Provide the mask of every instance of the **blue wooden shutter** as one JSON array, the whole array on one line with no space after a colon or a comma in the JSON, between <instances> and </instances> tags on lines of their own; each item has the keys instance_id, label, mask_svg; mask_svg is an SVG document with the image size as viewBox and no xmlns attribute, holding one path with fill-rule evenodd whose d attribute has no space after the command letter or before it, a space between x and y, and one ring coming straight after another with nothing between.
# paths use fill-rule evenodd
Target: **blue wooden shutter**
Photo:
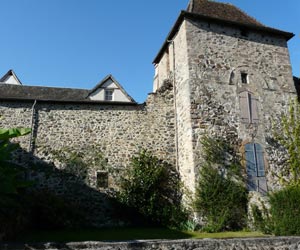
<instances>
[{"instance_id":1,"label":"blue wooden shutter","mask_svg":"<svg viewBox=\"0 0 300 250\"><path fill-rule=\"evenodd\" d=\"M251 123L256 123L254 124L258 123L259 119L258 118L258 99L253 95L249 93L248 93L250 112L251 119Z\"/></svg>"},{"instance_id":2,"label":"blue wooden shutter","mask_svg":"<svg viewBox=\"0 0 300 250\"><path fill-rule=\"evenodd\" d=\"M246 91L239 94L240 111L240 118L242 123L250 123L249 115L249 111L248 96L248 92Z\"/></svg>"},{"instance_id":3,"label":"blue wooden shutter","mask_svg":"<svg viewBox=\"0 0 300 250\"><path fill-rule=\"evenodd\" d=\"M250 176L256 176L257 171L256 166L255 153L254 149L254 145L252 144L247 144L245 145L246 163L247 175Z\"/></svg>"},{"instance_id":4,"label":"blue wooden shutter","mask_svg":"<svg viewBox=\"0 0 300 250\"><path fill-rule=\"evenodd\" d=\"M263 177L265 176L265 172L264 159L263 150L261 146L262 145L255 143L257 144L254 144L255 149L256 153L257 169L257 176L259 177Z\"/></svg>"},{"instance_id":5,"label":"blue wooden shutter","mask_svg":"<svg viewBox=\"0 0 300 250\"><path fill-rule=\"evenodd\" d=\"M267 193L267 184L265 176L265 172L264 159L263 149L260 144L255 143L255 144L250 143L245 145L246 168L247 170L247 187L249 191L257 191L263 194Z\"/></svg>"},{"instance_id":6,"label":"blue wooden shutter","mask_svg":"<svg viewBox=\"0 0 300 250\"><path fill-rule=\"evenodd\" d=\"M268 190L267 185L266 177L257 177L257 191L263 194L266 194Z\"/></svg>"},{"instance_id":7,"label":"blue wooden shutter","mask_svg":"<svg viewBox=\"0 0 300 250\"><path fill-rule=\"evenodd\" d=\"M246 144L245 147L246 166L247 176L247 189L250 191L257 191L258 187L258 185L256 175L257 172L256 167L255 153L253 144Z\"/></svg>"}]
</instances>

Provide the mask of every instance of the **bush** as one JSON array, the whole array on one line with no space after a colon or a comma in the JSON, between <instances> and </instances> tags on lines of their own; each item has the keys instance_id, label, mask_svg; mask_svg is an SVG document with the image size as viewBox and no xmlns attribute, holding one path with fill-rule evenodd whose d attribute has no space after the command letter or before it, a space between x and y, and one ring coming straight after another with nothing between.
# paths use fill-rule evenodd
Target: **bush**
<instances>
[{"instance_id":1,"label":"bush","mask_svg":"<svg viewBox=\"0 0 300 250\"><path fill-rule=\"evenodd\" d=\"M12 239L25 228L28 222L28 207L23 205L27 203L24 198L22 193L26 187L30 186L31 183L24 181L25 172L21 167L16 165L11 162L12 154L19 147L18 144L12 143L11 144L10 139L28 134L32 130L24 128L20 128L4 129L0 128L0 241L3 239Z\"/></svg>"},{"instance_id":2,"label":"bush","mask_svg":"<svg viewBox=\"0 0 300 250\"><path fill-rule=\"evenodd\" d=\"M273 233L276 235L300 235L300 208L299 204L300 198L300 186L288 186L283 189L276 192L270 195L270 203L271 207L270 212L271 221L273 228Z\"/></svg>"},{"instance_id":3,"label":"bush","mask_svg":"<svg viewBox=\"0 0 300 250\"><path fill-rule=\"evenodd\" d=\"M204 218L205 225L203 230L209 232L216 232L228 230L238 230L243 228L246 224L246 218L247 192L245 187L237 182L225 177L217 170L208 165L206 165L201 168L200 175L201 175L196 192L196 199L195 204L196 210L202 218Z\"/></svg>"},{"instance_id":4,"label":"bush","mask_svg":"<svg viewBox=\"0 0 300 250\"><path fill-rule=\"evenodd\" d=\"M222 137L215 138L211 137L204 137L201 142L204 154L203 157L205 161L200 169L198 184L196 191L195 202L195 208L203 220L204 224L203 230L209 232L215 232L227 230L239 230L246 226L247 210L247 192L241 173L242 168L240 164L240 158L234 147Z\"/></svg>"},{"instance_id":5,"label":"bush","mask_svg":"<svg viewBox=\"0 0 300 250\"><path fill-rule=\"evenodd\" d=\"M179 176L173 167L166 163L161 161L156 157L145 151L143 151L136 157L132 158L128 176L122 180L121 186L121 190L118 196L120 202L134 209L143 216L147 218L148 222L155 224L172 227L178 227L187 220L187 214L182 207L181 202L182 194L180 190L180 185Z\"/></svg>"}]
</instances>

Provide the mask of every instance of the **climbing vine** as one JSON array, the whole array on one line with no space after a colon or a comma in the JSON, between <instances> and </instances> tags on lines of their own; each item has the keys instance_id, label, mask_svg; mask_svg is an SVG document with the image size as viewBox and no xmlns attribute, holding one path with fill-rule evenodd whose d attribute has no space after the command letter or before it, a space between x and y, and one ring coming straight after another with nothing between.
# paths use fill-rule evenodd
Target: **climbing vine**
<instances>
[{"instance_id":1,"label":"climbing vine","mask_svg":"<svg viewBox=\"0 0 300 250\"><path fill-rule=\"evenodd\" d=\"M299 101L296 99L290 101L288 113L282 115L280 120L279 125L274 123L273 127L274 135L275 139L285 148L288 154L288 158L286 164L283 164L279 174L280 180L283 185L300 185L300 105Z\"/></svg>"}]
</instances>

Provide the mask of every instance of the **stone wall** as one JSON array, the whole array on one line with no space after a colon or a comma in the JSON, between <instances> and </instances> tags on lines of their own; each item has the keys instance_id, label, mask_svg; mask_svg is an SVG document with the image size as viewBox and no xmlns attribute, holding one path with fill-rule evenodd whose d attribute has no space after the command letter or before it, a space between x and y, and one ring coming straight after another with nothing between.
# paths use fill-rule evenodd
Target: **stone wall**
<instances>
[{"instance_id":1,"label":"stone wall","mask_svg":"<svg viewBox=\"0 0 300 250\"><path fill-rule=\"evenodd\" d=\"M275 179L271 177L271 173L276 170L281 159L268 155L270 145L267 142L267 138L273 137L271 128L272 120L287 110L290 98L296 97L286 40L283 38L251 31L242 31L238 28L196 20L187 19L186 24L186 29L188 49L188 59L190 95L190 107L193 141L193 153L195 170L197 174L197 169L201 164L201 139L204 134L217 135L233 139L232 144L238 143L242 147L245 143L252 142L259 143L264 148L264 152L268 175L269 188L273 188ZM243 123L241 119L241 113L240 94L247 91L256 98L258 123ZM241 74L247 73L247 83L242 83ZM233 140L238 137L238 141ZM244 152L243 147L240 152Z\"/></svg>"},{"instance_id":2,"label":"stone wall","mask_svg":"<svg viewBox=\"0 0 300 250\"><path fill-rule=\"evenodd\" d=\"M191 105L190 100L189 70L187 66L188 64L188 49L186 27L186 22L183 22L172 44L170 44L170 51L169 53L174 59L175 64L172 70L174 72L175 92L175 96L174 100L176 105L176 113L178 149L178 168L182 179L184 183L186 188L190 190L194 190L195 186L194 169L193 170L194 162L193 157L191 153L193 150L193 141L191 121L191 114L190 109Z\"/></svg>"},{"instance_id":3,"label":"stone wall","mask_svg":"<svg viewBox=\"0 0 300 250\"><path fill-rule=\"evenodd\" d=\"M206 135L226 137L241 153L244 158L244 145L251 142L260 144L264 151L264 156L268 185L270 190L278 188L278 179L274 177L280 166L286 159L286 152L272 142L272 122L282 114L287 111L289 100L296 97L296 93L292 73L286 38L252 30L247 30L234 26L218 24L213 22L196 20L192 18L186 18L181 24L157 66L159 79L168 78L174 80L175 96L174 100L176 113L178 156L178 168L185 184L193 193L199 168L203 162L202 157L201 138ZM256 121L248 123L242 122L242 109L241 98L246 93L251 95L251 101L255 103L255 111ZM246 83L242 79L242 74L246 75ZM170 72L169 76L164 72Z\"/></svg>"},{"instance_id":4,"label":"stone wall","mask_svg":"<svg viewBox=\"0 0 300 250\"><path fill-rule=\"evenodd\" d=\"M98 104L37 102L35 109L36 114L35 125L35 142L34 155L47 162L52 161L51 149L57 150L67 148L81 149L93 145L98 145L101 151L108 161L109 165L123 167L127 166L132 156L139 152L142 149L146 149L152 152L159 158L164 160L173 165L175 164L173 93L171 89L164 89L164 91L149 95L147 102L141 105L116 105ZM0 113L1 117L0 124L1 127L31 127L32 109L33 103L28 102L6 101L0 102ZM19 138L22 147L27 151L29 146L29 136L23 138Z\"/></svg>"},{"instance_id":5,"label":"stone wall","mask_svg":"<svg viewBox=\"0 0 300 250\"><path fill-rule=\"evenodd\" d=\"M22 154L17 154L15 160L23 164L30 159L39 166L29 172L29 177L35 181L35 186L40 189L49 189L75 203L84 204L84 210L89 211L89 217L90 225L101 226L112 225L109 214L110 204L109 196L118 188L119 178L126 175L126 169L132 157L137 155L139 151L145 149L152 153L160 159L174 166L176 161L175 148L175 129L173 99L173 89L171 84L166 83L156 94L150 94L145 104L137 105L120 105L69 103L37 102L32 113L33 102L1 101L0 106L0 128L25 127L31 127L33 113L34 115L32 142L29 135L18 138L14 141L19 142L22 148ZM73 169L70 173L67 160L69 155L82 153L84 159L89 158L88 178L84 180L78 176L78 171ZM108 172L108 187L98 187L96 178L99 172ZM103 159L98 160L99 153L103 154Z\"/></svg>"},{"instance_id":6,"label":"stone wall","mask_svg":"<svg viewBox=\"0 0 300 250\"><path fill-rule=\"evenodd\" d=\"M42 250L46 249L51 250L62 250L67 249L72 250L76 250L80 249L85 250L102 250L117 249L122 250L139 249L148 250L152 249L163 250L187 250L185 249L194 250L237 250L235 249L246 250L250 249L255 250L296 250L300 249L300 237L269 237L271 238L237 239L218 240L214 239L194 240L177 240L169 241L165 240L139 241L141 240L126 242L96 242L66 243L51 243L29 244L0 244L0 249L5 250L21 250L25 249L38 250Z\"/></svg>"}]
</instances>

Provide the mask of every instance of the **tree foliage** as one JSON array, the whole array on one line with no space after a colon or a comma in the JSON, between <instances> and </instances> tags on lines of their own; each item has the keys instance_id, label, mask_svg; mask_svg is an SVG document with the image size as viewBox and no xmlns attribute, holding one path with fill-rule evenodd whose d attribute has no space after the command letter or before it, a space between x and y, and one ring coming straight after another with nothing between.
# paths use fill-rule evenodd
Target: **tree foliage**
<instances>
[{"instance_id":1,"label":"tree foliage","mask_svg":"<svg viewBox=\"0 0 300 250\"><path fill-rule=\"evenodd\" d=\"M279 175L283 184L288 185L296 185L300 184L300 103L296 98L295 100L291 101L289 106L289 110L287 114L282 114L279 126L273 127L275 137L285 148L287 150L288 156L287 164L283 165L281 171ZM288 178L288 180L285 179Z\"/></svg>"},{"instance_id":2,"label":"tree foliage","mask_svg":"<svg viewBox=\"0 0 300 250\"><path fill-rule=\"evenodd\" d=\"M25 128L14 128L12 129L0 129L0 194L16 194L18 189L23 187L27 185L27 183L19 179L20 174L21 170L17 167L10 161L12 152L17 149L19 145L11 142L10 141L11 138L27 135L32 130Z\"/></svg>"},{"instance_id":3,"label":"tree foliage","mask_svg":"<svg viewBox=\"0 0 300 250\"><path fill-rule=\"evenodd\" d=\"M222 138L217 138L205 137L202 141L205 162L201 167L199 175L198 186L196 191L195 206L196 210L203 219L204 221L204 231L213 232L228 230L237 230L242 228L246 225L247 203L247 191L243 182L241 171L241 167L238 155L232 146Z\"/></svg>"},{"instance_id":4,"label":"tree foliage","mask_svg":"<svg viewBox=\"0 0 300 250\"><path fill-rule=\"evenodd\" d=\"M172 227L178 227L187 220L187 214L182 207L181 202L182 194L180 188L181 187L178 174L173 167L157 158L146 151L142 151L138 156L132 158L131 164L128 173L127 177L122 180L121 189L119 196L119 200L124 204L135 209L152 223Z\"/></svg>"},{"instance_id":5,"label":"tree foliage","mask_svg":"<svg viewBox=\"0 0 300 250\"><path fill-rule=\"evenodd\" d=\"M11 129L0 129L0 241L2 237L13 237L18 231L22 229L27 222L28 215L28 211L25 205L23 208L23 203L26 203L23 198L19 193L22 189L30 185L30 183L25 181L22 177L23 175L22 169L17 166L11 162L11 154L18 148L18 144L11 143L10 139L28 134L32 130L24 128L15 128Z\"/></svg>"}]
</instances>

